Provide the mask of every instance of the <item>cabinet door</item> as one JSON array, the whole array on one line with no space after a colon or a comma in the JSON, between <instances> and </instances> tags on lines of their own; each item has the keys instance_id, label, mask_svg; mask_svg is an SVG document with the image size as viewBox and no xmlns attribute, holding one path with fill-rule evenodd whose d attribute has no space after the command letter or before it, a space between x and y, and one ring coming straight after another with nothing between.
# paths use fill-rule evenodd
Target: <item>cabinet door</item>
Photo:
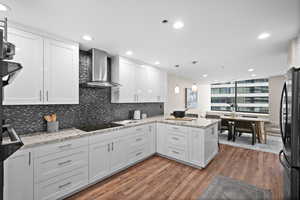
<instances>
[{"instance_id":1,"label":"cabinet door","mask_svg":"<svg viewBox=\"0 0 300 200\"><path fill-rule=\"evenodd\" d=\"M23 31L11 28L8 28L8 41L16 45L16 54L13 61L16 62L21 63L23 67L15 79L13 83L9 85L4 88L4 104L7 105L37 104L42 104L43 102L42 95L43 97L43 41L42 37Z\"/></svg>"},{"instance_id":2,"label":"cabinet door","mask_svg":"<svg viewBox=\"0 0 300 200\"><path fill-rule=\"evenodd\" d=\"M111 172L113 172L117 171L126 166L126 162L125 158L127 154L127 149L126 140L122 138L114 139L111 145L111 160L110 164L111 168Z\"/></svg>"},{"instance_id":3,"label":"cabinet door","mask_svg":"<svg viewBox=\"0 0 300 200\"><path fill-rule=\"evenodd\" d=\"M147 83L146 87L147 97L147 102L159 102L159 98L160 84L160 72L157 68L151 67L149 66L147 70L147 80L146 78Z\"/></svg>"},{"instance_id":4,"label":"cabinet door","mask_svg":"<svg viewBox=\"0 0 300 200\"><path fill-rule=\"evenodd\" d=\"M119 82L121 85L121 87L117 88L118 92L117 97L118 95L117 101L120 103L132 103L137 101L136 93L135 88L135 77L136 65L132 63L126 62L122 60L120 60L118 68L119 68Z\"/></svg>"},{"instance_id":5,"label":"cabinet door","mask_svg":"<svg viewBox=\"0 0 300 200\"><path fill-rule=\"evenodd\" d=\"M203 137L204 133L203 129L191 129L189 135L189 143L188 147L189 155L189 161L194 164L199 166L204 167L204 148L203 143L204 145L204 139Z\"/></svg>"},{"instance_id":6,"label":"cabinet door","mask_svg":"<svg viewBox=\"0 0 300 200\"><path fill-rule=\"evenodd\" d=\"M156 126L155 124L152 124L148 125L148 129L149 133L148 135L149 139L148 143L149 141L149 153L150 155L155 153L156 151Z\"/></svg>"},{"instance_id":7,"label":"cabinet door","mask_svg":"<svg viewBox=\"0 0 300 200\"><path fill-rule=\"evenodd\" d=\"M164 71L160 71L159 75L160 75L159 87L159 91L158 94L159 92L158 98L159 100L157 101L162 102L166 102L167 100L167 73Z\"/></svg>"},{"instance_id":8,"label":"cabinet door","mask_svg":"<svg viewBox=\"0 0 300 200\"><path fill-rule=\"evenodd\" d=\"M45 66L44 70L45 84L44 90L45 96L45 104L79 104L79 52L78 45L73 44L69 44L54 40L49 39L45 39L44 58Z\"/></svg>"},{"instance_id":9,"label":"cabinet door","mask_svg":"<svg viewBox=\"0 0 300 200\"><path fill-rule=\"evenodd\" d=\"M16 200L20 199L25 200L33 200L33 171L32 160L30 151L18 151L9 158L4 162L4 200Z\"/></svg>"},{"instance_id":10,"label":"cabinet door","mask_svg":"<svg viewBox=\"0 0 300 200\"><path fill-rule=\"evenodd\" d=\"M144 65L140 65L136 67L135 76L135 89L137 97L137 102L149 102L149 98L147 93L148 85L148 75L147 77L148 69L149 67Z\"/></svg>"},{"instance_id":11,"label":"cabinet door","mask_svg":"<svg viewBox=\"0 0 300 200\"><path fill-rule=\"evenodd\" d=\"M157 148L157 152L160 154L165 155L166 153L166 139L165 139L167 134L166 129L166 125L158 123L157 126L157 132L156 137L157 143L156 141Z\"/></svg>"},{"instance_id":12,"label":"cabinet door","mask_svg":"<svg viewBox=\"0 0 300 200\"><path fill-rule=\"evenodd\" d=\"M102 143L90 145L89 150L89 181L90 183L98 180L110 174L110 142L105 142L103 143Z\"/></svg>"}]
</instances>

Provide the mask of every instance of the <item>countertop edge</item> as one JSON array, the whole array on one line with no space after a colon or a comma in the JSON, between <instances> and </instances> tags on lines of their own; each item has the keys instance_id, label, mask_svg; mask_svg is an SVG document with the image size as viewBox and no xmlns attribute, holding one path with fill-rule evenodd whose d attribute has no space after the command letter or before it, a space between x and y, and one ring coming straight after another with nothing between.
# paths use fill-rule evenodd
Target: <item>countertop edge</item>
<instances>
[{"instance_id":1,"label":"countertop edge","mask_svg":"<svg viewBox=\"0 0 300 200\"><path fill-rule=\"evenodd\" d=\"M147 121L142 121L130 124L127 124L123 126L116 127L100 130L89 132L82 131L78 129L74 128L73 128L62 130L56 133L57 134L64 134L64 132L72 131L76 131L77 132L73 135L62 136L61 138L56 138L43 141L39 141L28 144L25 143L23 147L20 149L24 150L22 149L36 148L42 145L47 145L74 139L96 135L97 135L116 132L116 131L124 129L131 128L138 126L147 124L156 123L168 124L187 127L196 128L207 128L219 122L217 121L219 120L212 121L207 125L184 124L181 122L168 121L164 119L153 119L149 118L145 120ZM26 136L27 135L20 136L22 140L31 139L28 137L32 137L43 136L50 133L39 132L41 133L33 134Z\"/></svg>"}]
</instances>

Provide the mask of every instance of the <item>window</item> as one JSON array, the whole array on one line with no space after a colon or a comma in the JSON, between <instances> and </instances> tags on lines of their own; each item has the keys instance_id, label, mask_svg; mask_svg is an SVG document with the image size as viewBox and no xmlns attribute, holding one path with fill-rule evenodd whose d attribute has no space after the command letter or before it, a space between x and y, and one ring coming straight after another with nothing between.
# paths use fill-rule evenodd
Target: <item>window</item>
<instances>
[{"instance_id":1,"label":"window","mask_svg":"<svg viewBox=\"0 0 300 200\"><path fill-rule=\"evenodd\" d=\"M252 80L248 80L232 82L221 83L213 84L211 86L211 110L220 111L230 111L234 109L238 112L266 113L269 113L269 88L268 79L254 79Z\"/></svg>"}]
</instances>

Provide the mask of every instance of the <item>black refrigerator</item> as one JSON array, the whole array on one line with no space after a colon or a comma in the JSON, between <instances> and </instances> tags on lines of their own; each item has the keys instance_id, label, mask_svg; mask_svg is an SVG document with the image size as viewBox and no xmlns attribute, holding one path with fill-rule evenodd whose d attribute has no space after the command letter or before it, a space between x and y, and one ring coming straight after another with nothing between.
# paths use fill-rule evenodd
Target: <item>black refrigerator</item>
<instances>
[{"instance_id":1,"label":"black refrigerator","mask_svg":"<svg viewBox=\"0 0 300 200\"><path fill-rule=\"evenodd\" d=\"M287 72L285 82L283 88L281 97L280 118L280 125L281 133L283 144L283 148L279 154L279 159L284 169L284 179L283 183L284 187L284 200L300 200L300 135L300 69L292 68Z\"/></svg>"},{"instance_id":2,"label":"black refrigerator","mask_svg":"<svg viewBox=\"0 0 300 200\"><path fill-rule=\"evenodd\" d=\"M21 147L24 145L21 140L13 128L8 124L6 124L4 115L3 114L3 88L8 85L12 83L16 76L22 68L21 64L8 61L12 60L15 54L15 46L7 41L7 20L0 20L0 200L3 200L4 190L4 161L11 155ZM6 137L4 141L3 137Z\"/></svg>"}]
</instances>

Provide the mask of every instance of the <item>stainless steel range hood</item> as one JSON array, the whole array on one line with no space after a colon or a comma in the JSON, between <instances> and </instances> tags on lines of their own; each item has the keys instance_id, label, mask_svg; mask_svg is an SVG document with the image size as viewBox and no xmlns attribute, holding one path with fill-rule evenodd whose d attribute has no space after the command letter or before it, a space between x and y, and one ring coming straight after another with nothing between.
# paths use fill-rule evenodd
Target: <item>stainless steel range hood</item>
<instances>
[{"instance_id":1,"label":"stainless steel range hood","mask_svg":"<svg viewBox=\"0 0 300 200\"><path fill-rule=\"evenodd\" d=\"M95 87L102 88L113 87L117 87L121 86L120 84L111 82L110 69L109 71L108 60L108 54L104 51L97 49L93 48L92 50L91 48L92 56L92 66L90 70L89 68L89 76L90 80L86 83L84 85L88 87Z\"/></svg>"}]
</instances>

